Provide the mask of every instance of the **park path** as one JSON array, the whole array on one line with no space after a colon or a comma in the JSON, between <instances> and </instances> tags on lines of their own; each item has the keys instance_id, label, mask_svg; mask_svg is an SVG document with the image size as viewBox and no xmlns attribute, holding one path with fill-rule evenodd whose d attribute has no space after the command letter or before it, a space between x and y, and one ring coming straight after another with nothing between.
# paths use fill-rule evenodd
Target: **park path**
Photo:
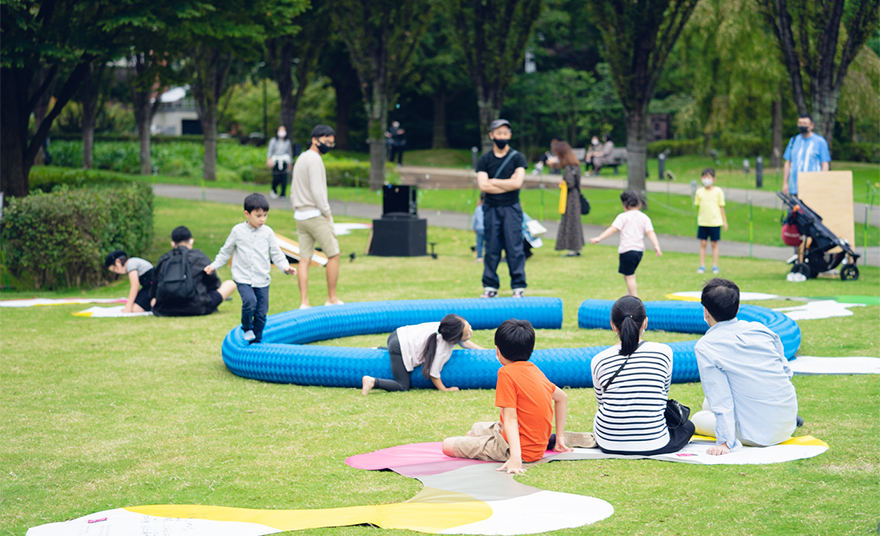
<instances>
[{"instance_id":1,"label":"park path","mask_svg":"<svg viewBox=\"0 0 880 536\"><path fill-rule=\"evenodd\" d=\"M202 188L195 186L160 184L153 184L154 195L162 197L215 202L238 205L253 191L213 188ZM428 225L433 226L466 230L470 229L470 213L423 209L418 212L420 217L427 219ZM331 210L335 215L370 219L381 218L382 205L347 202L330 199ZM695 254L699 252L699 244L695 238L670 235L657 235L664 251ZM786 260L793 254L793 249L788 247L778 247L755 244L751 246L751 256L755 258L782 261ZM723 240L720 255L730 257L750 257L750 244ZM276 210L293 211L288 199L269 199L270 207ZM880 266L880 247L869 247L867 264L871 266ZM585 237L597 236L606 228L586 223L583 227ZM543 222L548 231L546 237L555 238L558 228L558 222L552 221ZM649 250L653 250L652 245L646 239L646 245ZM857 248L857 252L861 254L864 248ZM613 239L605 245L613 245ZM268 190L268 185L259 188Z\"/></svg>"}]
</instances>

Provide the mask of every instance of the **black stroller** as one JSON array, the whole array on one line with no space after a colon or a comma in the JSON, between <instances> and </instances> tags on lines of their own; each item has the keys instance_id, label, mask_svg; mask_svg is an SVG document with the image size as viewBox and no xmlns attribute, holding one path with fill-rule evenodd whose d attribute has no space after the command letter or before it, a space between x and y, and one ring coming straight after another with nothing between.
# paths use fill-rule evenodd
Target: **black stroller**
<instances>
[{"instance_id":1,"label":"black stroller","mask_svg":"<svg viewBox=\"0 0 880 536\"><path fill-rule=\"evenodd\" d=\"M840 267L840 276L842 280L856 280L860 277L856 263L860 257L846 240L840 239L822 223L822 218L799 199L777 191L777 196L791 209L784 223L783 239L786 240L787 230L795 227L800 237L797 256L792 258L788 263L793 263L791 274L801 274L807 279L816 277L821 273ZM839 247L841 251L831 253L830 251Z\"/></svg>"}]
</instances>

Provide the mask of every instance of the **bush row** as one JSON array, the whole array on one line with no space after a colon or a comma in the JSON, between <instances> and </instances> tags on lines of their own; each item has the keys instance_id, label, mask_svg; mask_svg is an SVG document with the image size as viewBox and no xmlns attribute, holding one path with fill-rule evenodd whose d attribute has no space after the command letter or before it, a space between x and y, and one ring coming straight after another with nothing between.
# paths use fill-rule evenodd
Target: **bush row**
<instances>
[{"instance_id":1,"label":"bush row","mask_svg":"<svg viewBox=\"0 0 880 536\"><path fill-rule=\"evenodd\" d=\"M95 285L104 280L108 273L103 266L104 256L113 249L123 249L131 256L147 254L151 246L153 230L153 194L149 185L134 183L133 184L99 185L76 189L63 185L48 193L36 189L27 197L10 199L0 224L5 253L5 267L9 274L18 279L18 288L48 289L86 285Z\"/></svg>"},{"instance_id":2,"label":"bush row","mask_svg":"<svg viewBox=\"0 0 880 536\"><path fill-rule=\"evenodd\" d=\"M202 144L204 143L204 136L200 135L187 135L173 136L157 135L151 137L151 144L174 143L180 142ZM100 142L132 142L139 143L139 137L135 134L122 134L96 133L93 138L95 143ZM82 141L82 133L58 133L50 136L52 144L58 141ZM240 143L238 138L228 137L230 138L217 138L218 143Z\"/></svg>"},{"instance_id":3,"label":"bush row","mask_svg":"<svg viewBox=\"0 0 880 536\"><path fill-rule=\"evenodd\" d=\"M770 140L754 136L731 134L722 134L720 139L712 141L711 146L726 156L737 157L754 157L760 155L767 159L772 153L772 144ZM880 143L871 143L835 142L831 149L832 159L838 161L880 163ZM669 151L668 156L700 155L704 153L704 141L700 139L685 139L683 140L666 140L649 143L647 147L648 157L655 158L664 151Z\"/></svg>"}]
</instances>

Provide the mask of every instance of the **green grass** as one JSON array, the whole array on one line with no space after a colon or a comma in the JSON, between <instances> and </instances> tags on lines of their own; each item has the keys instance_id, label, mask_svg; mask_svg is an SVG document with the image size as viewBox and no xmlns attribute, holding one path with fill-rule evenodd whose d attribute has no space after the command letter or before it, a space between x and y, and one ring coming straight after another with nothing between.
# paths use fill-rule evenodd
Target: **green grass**
<instances>
[{"instance_id":1,"label":"green grass","mask_svg":"<svg viewBox=\"0 0 880 536\"><path fill-rule=\"evenodd\" d=\"M434 149L432 150L420 150L406 151L404 154L404 163L408 166L423 166L466 169L472 166L472 158L470 149Z\"/></svg>"},{"instance_id":2,"label":"green grass","mask_svg":"<svg viewBox=\"0 0 880 536\"><path fill-rule=\"evenodd\" d=\"M422 489L417 481L389 472L358 471L343 464L346 456L411 442L434 441L465 431L473 421L496 418L493 391L378 393L363 398L357 390L273 384L240 379L226 371L219 354L222 337L239 323L239 296L213 316L194 318L85 319L70 315L86 305L4 310L0 318L0 368L2 372L0 445L0 534L23 535L28 527L118 507L152 504L204 504L267 509L328 508L404 501ZM805 427L799 431L828 441L832 449L817 458L767 466L702 467L647 461L611 460L552 463L533 468L516 480L544 489L588 495L609 501L616 509L611 519L563 534L866 534L876 528L878 405L877 377L841 376L794 377ZM479 294L481 267L470 258L471 232L430 227L428 239L438 242L439 259L362 257L366 232L339 237L344 257L356 251L358 259L341 267L340 296L347 301L469 297ZM550 240L528 263L529 295L564 298L564 329L538 331L538 348L612 344L610 331L577 329L576 308L586 298L616 299L625 291L616 267L616 248L595 246L579 259L559 258ZM860 281L812 280L795 286L785 282L786 267L775 262L730 258L724 272L745 290L803 296L878 295L879 269L864 267ZM155 250L148 257L154 262L165 249L171 228L183 224L195 231L196 245L213 257L240 216L240 208L224 205L157 198ZM801 322L803 355L880 355L880 306L856 308L852 317ZM661 258L647 257L637 273L642 298L660 300L669 292L698 289L704 277L692 273L695 256L670 253ZM571 389L569 428L590 431L596 406L592 389ZM299 306L295 280L274 270L270 314ZM125 281L90 291L2 293L1 299L79 295L102 297L125 295ZM671 396L694 408L702 402L701 384L673 385ZM267 223L280 233L295 237L289 211L272 212ZM312 300L319 303L327 297L321 270L312 270ZM377 535L373 527L312 530L316 534ZM380 344L383 334L321 343L364 346ZM692 340L690 335L649 332L651 341ZM476 342L489 346L492 332L477 332Z\"/></svg>"}]
</instances>

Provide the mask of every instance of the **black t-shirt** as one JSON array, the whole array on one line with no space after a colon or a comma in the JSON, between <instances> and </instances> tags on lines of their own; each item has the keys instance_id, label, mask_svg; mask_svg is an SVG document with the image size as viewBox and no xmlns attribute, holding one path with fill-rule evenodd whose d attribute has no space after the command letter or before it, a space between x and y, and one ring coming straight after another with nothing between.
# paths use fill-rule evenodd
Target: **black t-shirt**
<instances>
[{"instance_id":1,"label":"black t-shirt","mask_svg":"<svg viewBox=\"0 0 880 536\"><path fill-rule=\"evenodd\" d=\"M511 178L517 168L527 168L527 163L525 157L519 152L512 157L500 174L497 173L503 162L509 155L509 153L503 157L499 158L495 156L494 151L490 150L486 154L482 155L478 161L477 168L477 172L486 172L490 178L503 179L507 179ZM508 206L515 204L519 202L519 190L514 190L500 194L486 194L485 204L493 207Z\"/></svg>"}]
</instances>

